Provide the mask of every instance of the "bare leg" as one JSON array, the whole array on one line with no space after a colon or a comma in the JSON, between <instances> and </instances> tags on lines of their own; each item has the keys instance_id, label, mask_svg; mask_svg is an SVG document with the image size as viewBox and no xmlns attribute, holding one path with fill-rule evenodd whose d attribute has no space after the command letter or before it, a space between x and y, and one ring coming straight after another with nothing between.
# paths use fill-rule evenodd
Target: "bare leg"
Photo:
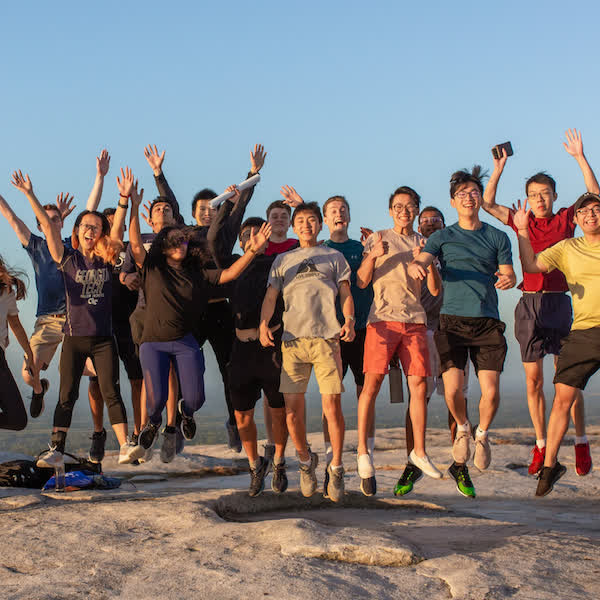
<instances>
[{"instance_id":1,"label":"bare leg","mask_svg":"<svg viewBox=\"0 0 600 600\"><path fill-rule=\"evenodd\" d=\"M556 462L558 451L569 425L569 415L572 405L575 401L579 389L558 382L555 386L555 396L549 421L545 459L544 465L547 467L553 467Z\"/></svg>"},{"instance_id":2,"label":"bare leg","mask_svg":"<svg viewBox=\"0 0 600 600\"><path fill-rule=\"evenodd\" d=\"M479 370L478 377L481 389L481 397L479 407L480 418L479 425L482 430L487 431L491 425L498 408L500 399L499 394L499 388L500 372L488 370Z\"/></svg>"},{"instance_id":3,"label":"bare leg","mask_svg":"<svg viewBox=\"0 0 600 600\"><path fill-rule=\"evenodd\" d=\"M167 416L167 426L175 426L176 422L177 406L179 387L175 367L171 364L169 375L169 389L168 398L166 406Z\"/></svg>"},{"instance_id":4,"label":"bare leg","mask_svg":"<svg viewBox=\"0 0 600 600\"><path fill-rule=\"evenodd\" d=\"M543 374L543 362L541 359L535 362L523 362L526 379L527 399L530 416L533 424L537 440L546 440L546 418L545 411L546 407L545 398L543 390L544 379Z\"/></svg>"},{"instance_id":5,"label":"bare leg","mask_svg":"<svg viewBox=\"0 0 600 600\"><path fill-rule=\"evenodd\" d=\"M97 379L90 379L88 389L88 394L93 423L95 432L101 432L103 429L103 416L104 402Z\"/></svg>"},{"instance_id":6,"label":"bare leg","mask_svg":"<svg viewBox=\"0 0 600 600\"><path fill-rule=\"evenodd\" d=\"M42 392L42 388L39 376L35 377L32 376L27 368L26 362L24 360L22 368L22 376L24 381L28 386L32 387L33 391L38 394ZM47 368L47 365L36 355L35 350L32 350L34 362L37 368L38 373Z\"/></svg>"},{"instance_id":7,"label":"bare leg","mask_svg":"<svg viewBox=\"0 0 600 600\"><path fill-rule=\"evenodd\" d=\"M576 436L581 437L586 436L585 417L585 407L582 392L578 389L575 396L575 400L571 408L571 416L576 432Z\"/></svg>"},{"instance_id":8,"label":"bare leg","mask_svg":"<svg viewBox=\"0 0 600 600\"><path fill-rule=\"evenodd\" d=\"M273 444L274 442L273 426L271 410L266 397L263 393L263 406L264 422L267 441L268 444Z\"/></svg>"},{"instance_id":9,"label":"bare leg","mask_svg":"<svg viewBox=\"0 0 600 600\"><path fill-rule=\"evenodd\" d=\"M275 447L275 456L283 458L285 455L285 450L288 436L288 432L286 422L286 411L284 407L280 408L269 408L272 419L272 424L273 440Z\"/></svg>"},{"instance_id":10,"label":"bare leg","mask_svg":"<svg viewBox=\"0 0 600 600\"><path fill-rule=\"evenodd\" d=\"M411 431L413 439L413 447L417 456L425 457L426 453L425 448L425 438L427 418L427 400L426 398L427 384L426 378L417 376L409 375L407 377L408 387L410 392L409 409L411 427Z\"/></svg>"},{"instance_id":11,"label":"bare leg","mask_svg":"<svg viewBox=\"0 0 600 600\"><path fill-rule=\"evenodd\" d=\"M307 462L310 456L308 452L306 437L305 412L305 397L303 393L295 394L284 394L285 400L286 419L289 434L293 442L299 457L301 461Z\"/></svg>"},{"instance_id":12,"label":"bare leg","mask_svg":"<svg viewBox=\"0 0 600 600\"><path fill-rule=\"evenodd\" d=\"M328 429L331 439L331 444L333 453L332 466L338 466L342 464L342 457L345 428L345 424L341 406L341 394L322 394L322 404L323 412L327 420Z\"/></svg>"},{"instance_id":13,"label":"bare leg","mask_svg":"<svg viewBox=\"0 0 600 600\"><path fill-rule=\"evenodd\" d=\"M258 460L257 437L257 430L254 418L254 409L246 411L241 411L235 410L235 417L241 441L250 463L253 464Z\"/></svg>"},{"instance_id":14,"label":"bare leg","mask_svg":"<svg viewBox=\"0 0 600 600\"><path fill-rule=\"evenodd\" d=\"M460 425L464 425L467 421L466 400L463 393L464 375L464 370L453 367L444 372L442 375L445 393L445 400L448 408L454 420Z\"/></svg>"},{"instance_id":15,"label":"bare leg","mask_svg":"<svg viewBox=\"0 0 600 600\"><path fill-rule=\"evenodd\" d=\"M385 375L383 374L365 373L365 381L358 403L358 455L368 454L368 444L367 442L369 435L374 436L374 423L375 401Z\"/></svg>"}]
</instances>

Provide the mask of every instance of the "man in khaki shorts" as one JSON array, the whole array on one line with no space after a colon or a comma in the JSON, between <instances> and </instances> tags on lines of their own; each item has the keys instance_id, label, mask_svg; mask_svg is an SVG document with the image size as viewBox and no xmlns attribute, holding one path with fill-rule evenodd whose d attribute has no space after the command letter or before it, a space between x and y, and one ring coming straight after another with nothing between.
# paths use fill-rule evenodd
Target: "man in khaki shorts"
<instances>
[{"instance_id":1,"label":"man in khaki shorts","mask_svg":"<svg viewBox=\"0 0 600 600\"><path fill-rule=\"evenodd\" d=\"M345 425L341 407L341 395L343 391L340 340L351 342L354 338L354 306L349 285L351 272L347 262L339 251L318 244L317 237L322 228L322 214L317 204L313 202L299 205L292 215L292 227L300 242L300 247L280 255L275 259L269 277L267 290L261 311L260 338L262 346L273 346L274 341L268 325L272 317L279 294L283 294L285 309L283 315L281 391L284 395L288 429L300 459L301 491L307 498L316 491L317 483L315 472L319 457L309 449L306 441L305 406L305 394L313 366L322 397L322 408L328 423L333 453L333 458L328 467L329 481L327 492L332 501L340 502L344 494L342 455ZM339 292L345 322L341 328L337 319L335 301Z\"/></svg>"}]
</instances>

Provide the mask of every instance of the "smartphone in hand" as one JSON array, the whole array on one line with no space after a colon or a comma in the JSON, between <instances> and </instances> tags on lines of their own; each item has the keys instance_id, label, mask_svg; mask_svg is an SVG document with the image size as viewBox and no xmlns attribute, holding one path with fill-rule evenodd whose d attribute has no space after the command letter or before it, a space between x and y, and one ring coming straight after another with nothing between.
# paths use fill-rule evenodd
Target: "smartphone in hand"
<instances>
[{"instance_id":1,"label":"smartphone in hand","mask_svg":"<svg viewBox=\"0 0 600 600\"><path fill-rule=\"evenodd\" d=\"M505 150L507 157L514 154L512 146L510 141L494 146L492 149L492 154L495 159L500 159L502 156L502 150Z\"/></svg>"}]
</instances>

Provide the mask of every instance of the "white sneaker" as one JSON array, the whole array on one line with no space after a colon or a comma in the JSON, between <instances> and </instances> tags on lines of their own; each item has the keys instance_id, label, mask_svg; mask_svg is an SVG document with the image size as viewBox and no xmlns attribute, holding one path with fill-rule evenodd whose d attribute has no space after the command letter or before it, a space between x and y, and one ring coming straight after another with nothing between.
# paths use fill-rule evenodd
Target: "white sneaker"
<instances>
[{"instance_id":1,"label":"white sneaker","mask_svg":"<svg viewBox=\"0 0 600 600\"><path fill-rule=\"evenodd\" d=\"M459 464L465 464L469 459L471 455L470 443L472 436L472 431L470 423L468 423L468 430L466 431L457 430L455 439L452 450L452 456L454 461Z\"/></svg>"},{"instance_id":2,"label":"white sneaker","mask_svg":"<svg viewBox=\"0 0 600 600\"><path fill-rule=\"evenodd\" d=\"M410 454L408 459L410 463L417 467L426 474L431 477L435 479L442 479L442 474L431 461L427 454L424 458L417 456L413 448Z\"/></svg>"},{"instance_id":3,"label":"white sneaker","mask_svg":"<svg viewBox=\"0 0 600 600\"><path fill-rule=\"evenodd\" d=\"M131 441L127 440L124 444L121 445L118 463L121 464L130 464L144 456L145 450L142 446Z\"/></svg>"},{"instance_id":4,"label":"white sneaker","mask_svg":"<svg viewBox=\"0 0 600 600\"><path fill-rule=\"evenodd\" d=\"M57 466L64 465L64 454L58 451L55 446L49 446L49 450L44 453L39 457L37 461L36 466L42 468L51 468L53 469Z\"/></svg>"}]
</instances>

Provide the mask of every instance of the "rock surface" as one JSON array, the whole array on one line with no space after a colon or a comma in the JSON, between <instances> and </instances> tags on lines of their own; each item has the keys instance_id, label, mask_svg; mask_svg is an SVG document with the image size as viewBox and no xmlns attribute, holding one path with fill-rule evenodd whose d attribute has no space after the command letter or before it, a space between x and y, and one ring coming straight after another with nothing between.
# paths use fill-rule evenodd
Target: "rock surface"
<instances>
[{"instance_id":1,"label":"rock surface","mask_svg":"<svg viewBox=\"0 0 600 600\"><path fill-rule=\"evenodd\" d=\"M378 495L369 499L360 494L355 460L356 432L348 432L345 451L346 495L343 504L335 505L318 494L307 500L300 495L296 461L288 448L290 490L279 497L269 489L253 500L247 496L248 476L244 459L221 446L193 446L168 466L155 460L139 467L119 466L113 454L104 463L105 474L125 479L120 490L60 493L0 488L0 521L2 528L0 567L1 597L34 599L107 598L334 598L523 599L600 598L600 527L597 515L600 483L595 472L585 477L575 476L573 446L564 446L559 457L569 470L547 498L534 498L536 480L526 474L534 432L523 429L494 431L492 465L485 473L469 468L478 493L475 500L462 497L446 474L442 481L423 477L409 496L395 499L391 491L406 461L403 430L379 431L376 448ZM445 470L451 462L448 433L437 429L428 433L428 452L436 464ZM590 428L593 460L600 460L596 450L600 428ZM319 435L310 434L311 446L324 457ZM323 477L323 465L317 469L320 484Z\"/></svg>"}]
</instances>

